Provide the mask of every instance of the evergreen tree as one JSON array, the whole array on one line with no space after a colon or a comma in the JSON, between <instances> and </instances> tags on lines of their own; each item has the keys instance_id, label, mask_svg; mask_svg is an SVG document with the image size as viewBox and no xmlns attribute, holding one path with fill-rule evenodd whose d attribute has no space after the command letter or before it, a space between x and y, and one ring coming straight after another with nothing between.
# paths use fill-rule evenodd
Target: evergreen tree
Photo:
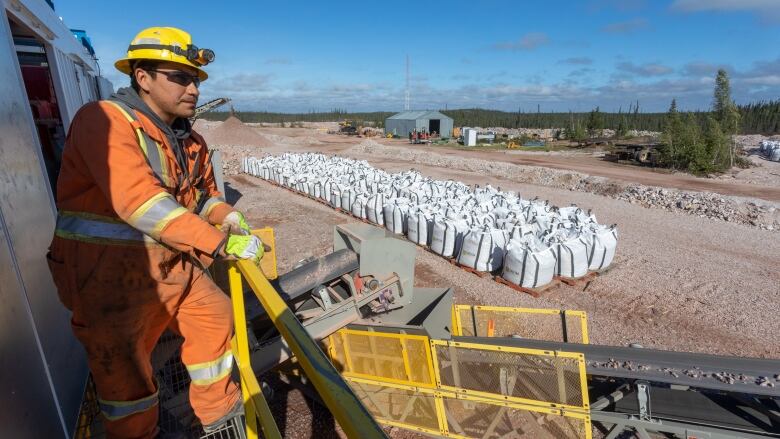
<instances>
[{"instance_id":1,"label":"evergreen tree","mask_svg":"<svg viewBox=\"0 0 780 439\"><path fill-rule=\"evenodd\" d=\"M601 131L604 127L604 120L599 108L598 106L593 110L591 111L588 119L586 127L589 135L593 137L601 135Z\"/></svg>"},{"instance_id":2,"label":"evergreen tree","mask_svg":"<svg viewBox=\"0 0 780 439\"><path fill-rule=\"evenodd\" d=\"M734 165L736 153L736 143L732 137L739 132L740 118L740 114L735 103L731 98L730 84L727 72L723 69L719 69L716 78L716 85L714 93L713 108L714 117L721 129L723 134L728 137L730 146L728 155L729 161L729 167Z\"/></svg>"}]
</instances>

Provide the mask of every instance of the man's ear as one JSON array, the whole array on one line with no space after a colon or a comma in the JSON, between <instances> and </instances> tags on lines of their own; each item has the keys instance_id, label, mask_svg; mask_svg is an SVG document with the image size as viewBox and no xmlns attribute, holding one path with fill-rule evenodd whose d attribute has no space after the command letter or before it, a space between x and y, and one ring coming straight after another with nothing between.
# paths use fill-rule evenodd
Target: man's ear
<instances>
[{"instance_id":1,"label":"man's ear","mask_svg":"<svg viewBox=\"0 0 780 439\"><path fill-rule=\"evenodd\" d=\"M133 73L138 84L140 89L149 94L150 87L151 75L146 71L142 69L136 68Z\"/></svg>"}]
</instances>

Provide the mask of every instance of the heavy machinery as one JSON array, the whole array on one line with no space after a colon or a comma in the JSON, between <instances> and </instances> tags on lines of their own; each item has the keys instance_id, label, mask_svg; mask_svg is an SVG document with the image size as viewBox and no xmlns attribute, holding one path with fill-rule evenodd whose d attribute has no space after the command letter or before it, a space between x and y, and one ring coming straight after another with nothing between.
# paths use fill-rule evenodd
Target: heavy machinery
<instances>
[{"instance_id":1,"label":"heavy machinery","mask_svg":"<svg viewBox=\"0 0 780 439\"><path fill-rule=\"evenodd\" d=\"M340 122L339 123L339 129L338 134L350 135L358 135L359 133L358 127L354 125L353 121L349 120L345 120Z\"/></svg>"},{"instance_id":2,"label":"heavy machinery","mask_svg":"<svg viewBox=\"0 0 780 439\"><path fill-rule=\"evenodd\" d=\"M202 115L230 102L232 100L229 98L221 97L212 100L204 104L197 107L194 115L190 119L191 122L193 122ZM232 108L231 109L231 113L233 113Z\"/></svg>"},{"instance_id":3,"label":"heavy machinery","mask_svg":"<svg viewBox=\"0 0 780 439\"><path fill-rule=\"evenodd\" d=\"M629 162L638 163L643 165L656 166L660 157L660 153L659 149L664 145L659 143L618 143L605 154L604 160L618 162Z\"/></svg>"}]
</instances>

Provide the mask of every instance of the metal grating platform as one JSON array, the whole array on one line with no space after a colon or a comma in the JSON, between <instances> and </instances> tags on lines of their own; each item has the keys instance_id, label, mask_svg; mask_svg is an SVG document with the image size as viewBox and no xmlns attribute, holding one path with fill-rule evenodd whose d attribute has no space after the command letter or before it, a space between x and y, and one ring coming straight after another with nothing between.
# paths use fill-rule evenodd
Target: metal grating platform
<instances>
[{"instance_id":1,"label":"metal grating platform","mask_svg":"<svg viewBox=\"0 0 780 439\"><path fill-rule=\"evenodd\" d=\"M205 434L190 404L188 391L190 379L185 367L180 359L182 338L167 330L160 339L152 354L152 365L159 388L159 419L158 424L162 433L170 434L179 433L188 438L213 439L246 439L245 427L241 421L235 420L216 432ZM94 385L90 376L87 384L78 423L74 439L101 438L106 437L98 406Z\"/></svg>"}]
</instances>

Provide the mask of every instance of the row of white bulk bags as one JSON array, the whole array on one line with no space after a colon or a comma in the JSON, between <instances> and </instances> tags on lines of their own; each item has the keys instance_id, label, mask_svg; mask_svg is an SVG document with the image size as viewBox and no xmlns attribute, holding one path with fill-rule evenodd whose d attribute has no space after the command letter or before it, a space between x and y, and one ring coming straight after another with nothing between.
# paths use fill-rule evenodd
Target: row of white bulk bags
<instances>
[{"instance_id":1,"label":"row of white bulk bags","mask_svg":"<svg viewBox=\"0 0 780 439\"><path fill-rule=\"evenodd\" d=\"M559 208L534 200L525 200L512 193L506 193L490 186L470 188L464 184L450 180L445 182L426 178L415 171L393 174L372 168L364 161L310 154L286 154L281 156L245 160L244 169L253 175L265 177L323 200L356 216L378 225L383 225L394 234L403 234L416 244L429 246L431 250L446 257L457 257L461 264L483 271L492 271L502 266L503 252L507 252L507 261L511 260L507 243L512 239L520 239L530 234L546 240L543 244L549 246L548 259L555 249L563 253L556 268L561 274L576 277L581 273L582 260L587 259L589 269L603 269L612 262L617 235L596 223L595 217L574 206ZM478 254L471 251L478 235L485 239L486 230L490 230L491 252L478 247ZM526 284L542 283L543 276L533 281L520 280ZM531 252L539 253L545 250L537 246ZM582 250L583 243L588 251L583 259Z\"/></svg>"},{"instance_id":2,"label":"row of white bulk bags","mask_svg":"<svg viewBox=\"0 0 780 439\"><path fill-rule=\"evenodd\" d=\"M457 260L459 264L484 272L491 272L501 267L502 265L508 239L508 235L506 231L493 228L489 226L482 226L484 227L473 228L465 235Z\"/></svg>"}]
</instances>

